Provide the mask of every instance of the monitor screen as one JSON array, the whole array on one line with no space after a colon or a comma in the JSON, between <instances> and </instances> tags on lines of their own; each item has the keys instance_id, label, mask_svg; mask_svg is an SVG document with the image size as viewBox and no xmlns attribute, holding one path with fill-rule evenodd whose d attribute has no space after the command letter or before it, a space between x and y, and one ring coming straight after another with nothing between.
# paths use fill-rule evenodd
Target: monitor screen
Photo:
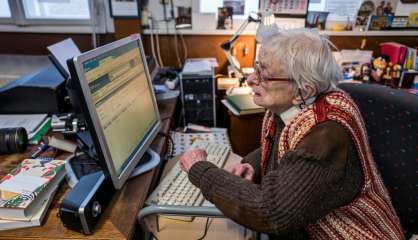
<instances>
[{"instance_id":1,"label":"monitor screen","mask_svg":"<svg viewBox=\"0 0 418 240\"><path fill-rule=\"evenodd\" d=\"M75 57L73 61L77 77L80 83L80 90L84 99L82 103L84 115L88 115L86 120L99 157L105 164L105 169L112 179L115 188L120 189L158 132L160 125L160 118L140 39L138 34L133 36L114 42Z\"/></svg>"}]
</instances>

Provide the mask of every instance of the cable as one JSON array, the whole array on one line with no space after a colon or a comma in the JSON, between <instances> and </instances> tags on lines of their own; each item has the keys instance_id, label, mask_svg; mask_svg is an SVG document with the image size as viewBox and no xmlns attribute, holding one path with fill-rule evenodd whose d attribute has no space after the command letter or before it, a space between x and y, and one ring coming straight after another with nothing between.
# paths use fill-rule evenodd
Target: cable
<instances>
[{"instance_id":1,"label":"cable","mask_svg":"<svg viewBox=\"0 0 418 240\"><path fill-rule=\"evenodd\" d=\"M157 53L158 59L160 62L160 67L164 67L164 64L161 57L160 47L159 44L160 46L159 38L159 34L157 30L156 35L156 43Z\"/></svg>"},{"instance_id":2,"label":"cable","mask_svg":"<svg viewBox=\"0 0 418 240\"><path fill-rule=\"evenodd\" d=\"M180 38L182 42L184 53L184 61L187 59L188 55L188 51L187 46L185 42L183 34L180 33Z\"/></svg>"},{"instance_id":3,"label":"cable","mask_svg":"<svg viewBox=\"0 0 418 240\"><path fill-rule=\"evenodd\" d=\"M157 67L160 67L160 63L156 55L155 50L154 40L154 36L153 32L154 34L153 21L151 16L148 21L149 21L150 31L151 29L150 33L151 31L150 37L151 47L152 55L156 63Z\"/></svg>"},{"instance_id":4,"label":"cable","mask_svg":"<svg viewBox=\"0 0 418 240\"><path fill-rule=\"evenodd\" d=\"M182 67L182 63L179 52L178 43L178 32L176 26L174 14L174 5L173 0L170 0L170 4L171 8L170 11L170 15L171 15L169 20L172 21L173 21L174 31L174 48L177 60L178 67L180 68ZM167 28L167 33L168 31L168 26Z\"/></svg>"},{"instance_id":5,"label":"cable","mask_svg":"<svg viewBox=\"0 0 418 240\"><path fill-rule=\"evenodd\" d=\"M207 218L205 226L204 234L199 238L196 240L202 240L206 237L209 227L212 222L213 218ZM209 221L210 219L210 223Z\"/></svg>"},{"instance_id":6,"label":"cable","mask_svg":"<svg viewBox=\"0 0 418 240\"><path fill-rule=\"evenodd\" d=\"M181 62L178 46L178 39L177 32L178 32L174 22L174 47L177 60L178 64L178 67L181 68L182 66L182 60Z\"/></svg>"},{"instance_id":7,"label":"cable","mask_svg":"<svg viewBox=\"0 0 418 240\"><path fill-rule=\"evenodd\" d=\"M169 134L161 132L158 132L158 135L165 137L169 142L170 145L171 143L171 148L170 146L169 151L166 155L166 160L168 160L172 158L174 153L174 141L173 139Z\"/></svg>"},{"instance_id":8,"label":"cable","mask_svg":"<svg viewBox=\"0 0 418 240\"><path fill-rule=\"evenodd\" d=\"M158 240L159 240L152 231L150 233L153 239Z\"/></svg>"}]
</instances>

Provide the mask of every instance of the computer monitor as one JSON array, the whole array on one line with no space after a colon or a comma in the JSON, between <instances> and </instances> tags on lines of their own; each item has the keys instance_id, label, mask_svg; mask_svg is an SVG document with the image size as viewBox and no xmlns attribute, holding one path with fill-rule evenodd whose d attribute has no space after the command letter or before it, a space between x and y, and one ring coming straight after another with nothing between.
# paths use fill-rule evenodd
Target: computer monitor
<instances>
[{"instance_id":1,"label":"computer monitor","mask_svg":"<svg viewBox=\"0 0 418 240\"><path fill-rule=\"evenodd\" d=\"M139 33L81 54L68 61L72 82L75 86L76 96L78 96L82 111L92 138L97 155L104 171L111 179L115 188L120 189L147 150L160 128L161 123L158 109Z\"/></svg>"}]
</instances>

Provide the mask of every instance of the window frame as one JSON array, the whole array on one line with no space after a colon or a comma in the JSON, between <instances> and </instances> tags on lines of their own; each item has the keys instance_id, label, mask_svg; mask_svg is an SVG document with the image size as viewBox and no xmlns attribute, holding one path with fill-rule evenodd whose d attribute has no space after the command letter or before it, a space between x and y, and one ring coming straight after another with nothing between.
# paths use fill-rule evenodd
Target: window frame
<instances>
[{"instance_id":1,"label":"window frame","mask_svg":"<svg viewBox=\"0 0 418 240\"><path fill-rule=\"evenodd\" d=\"M9 17L0 17L0 24L11 24L15 22L13 18L13 12L12 7L10 3L11 1L9 0L5 0L7 1L9 6L9 10L11 14L11 16Z\"/></svg>"},{"instance_id":2,"label":"window frame","mask_svg":"<svg viewBox=\"0 0 418 240\"><path fill-rule=\"evenodd\" d=\"M95 32L100 33L114 32L113 20L110 18L108 2L107 0L88 0L89 5L90 19L86 20L82 19L62 19L50 18L38 19L28 18L25 16L23 0L8 0L11 13L11 18L0 18L0 32L6 31L19 32L48 32L71 33L89 33L93 32L92 25L93 20L96 23ZM94 3L94 13L91 11Z\"/></svg>"}]
</instances>

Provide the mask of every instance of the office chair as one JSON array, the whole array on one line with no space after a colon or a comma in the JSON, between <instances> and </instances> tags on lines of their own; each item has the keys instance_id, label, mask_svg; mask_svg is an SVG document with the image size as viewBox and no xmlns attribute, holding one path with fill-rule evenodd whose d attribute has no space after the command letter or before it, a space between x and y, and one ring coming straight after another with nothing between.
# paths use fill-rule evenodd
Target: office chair
<instances>
[{"instance_id":1,"label":"office chair","mask_svg":"<svg viewBox=\"0 0 418 240\"><path fill-rule=\"evenodd\" d=\"M403 228L406 232L407 237L418 232L418 96L411 94L404 90L399 90L376 84L361 84L343 83L338 86L348 93L353 99L358 106L365 122L369 138L369 141L374 159L380 171L383 181L389 192L394 207L400 219Z\"/></svg>"}]
</instances>

